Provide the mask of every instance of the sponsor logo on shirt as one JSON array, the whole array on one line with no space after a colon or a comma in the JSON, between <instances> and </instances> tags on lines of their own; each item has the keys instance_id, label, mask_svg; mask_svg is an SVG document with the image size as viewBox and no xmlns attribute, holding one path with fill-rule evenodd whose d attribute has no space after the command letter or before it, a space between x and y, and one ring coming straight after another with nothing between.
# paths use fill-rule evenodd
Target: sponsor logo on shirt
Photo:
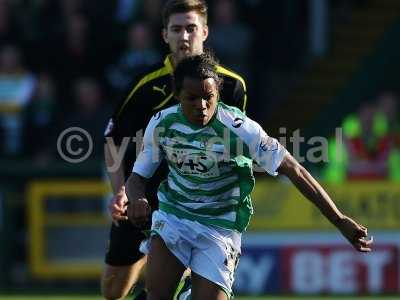
<instances>
[{"instance_id":1,"label":"sponsor logo on shirt","mask_svg":"<svg viewBox=\"0 0 400 300\"><path fill-rule=\"evenodd\" d=\"M161 88L157 86L153 86L153 90L156 91L160 92L165 96L166 96L166 92L165 90L167 86L165 85L164 84L162 88Z\"/></svg>"},{"instance_id":2,"label":"sponsor logo on shirt","mask_svg":"<svg viewBox=\"0 0 400 300\"><path fill-rule=\"evenodd\" d=\"M244 119L242 118L238 117L234 119L232 125L232 127L237 128L238 128L243 125Z\"/></svg>"},{"instance_id":3,"label":"sponsor logo on shirt","mask_svg":"<svg viewBox=\"0 0 400 300\"><path fill-rule=\"evenodd\" d=\"M204 178L210 178L219 176L220 174L216 157L212 153L188 149L178 149L168 148L167 153L169 162L175 165L176 169L183 175L198 176Z\"/></svg>"},{"instance_id":4,"label":"sponsor logo on shirt","mask_svg":"<svg viewBox=\"0 0 400 300\"><path fill-rule=\"evenodd\" d=\"M278 148L278 141L274 138L271 137L267 135L264 135L261 139L260 145L260 149L263 151L276 151Z\"/></svg>"}]
</instances>

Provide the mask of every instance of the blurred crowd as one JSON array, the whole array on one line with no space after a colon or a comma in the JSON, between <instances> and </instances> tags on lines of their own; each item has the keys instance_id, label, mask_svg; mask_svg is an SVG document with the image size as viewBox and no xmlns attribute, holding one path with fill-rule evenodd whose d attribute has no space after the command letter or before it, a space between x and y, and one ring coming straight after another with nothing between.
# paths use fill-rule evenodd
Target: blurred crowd
<instances>
[{"instance_id":1,"label":"blurred crowd","mask_svg":"<svg viewBox=\"0 0 400 300\"><path fill-rule=\"evenodd\" d=\"M94 137L97 154L101 154L102 149L101 136L107 119L116 105L127 93L135 76L148 66L163 59L168 50L161 38L161 11L164 0L127 0L105 1L83 0L0 0L0 153L2 157L24 157L37 161L44 161L56 156L55 139L63 129L73 125L78 125L86 130ZM306 18L305 7L292 1L284 1L274 4L259 1L209 0L210 15L209 22L211 29L207 46L214 50L222 63L245 76L249 88L250 98L260 100L250 102L250 113L262 110L267 97L266 79L271 68L287 69L294 65L302 52L289 43L298 43L300 30L305 31ZM290 18L284 17L292 11Z\"/></svg>"},{"instance_id":2,"label":"blurred crowd","mask_svg":"<svg viewBox=\"0 0 400 300\"><path fill-rule=\"evenodd\" d=\"M361 103L357 111L346 116L343 120L341 125L343 136L341 142L336 138L331 140L330 145L330 160L324 171L324 179L330 182L341 182L345 180L383 180L388 179L392 181L400 181L400 126L399 103L400 99L398 94L391 90L383 90L372 100L366 100Z\"/></svg>"},{"instance_id":3,"label":"blurred crowd","mask_svg":"<svg viewBox=\"0 0 400 300\"><path fill-rule=\"evenodd\" d=\"M124 0L106 1L84 0L0 0L0 156L8 158L27 158L34 162L48 162L57 157L56 140L61 131L72 126L81 127L90 133L94 142L94 157L101 158L104 126L119 101L123 101L129 90L135 77L151 64L161 61L169 51L161 38L161 12L164 0ZM206 46L213 49L222 64L243 75L247 82L249 98L249 115L262 123L268 101L275 101L273 93L275 81L271 79L271 74L290 73L304 63L307 46L308 1L301 1L221 0L208 1L210 12L209 16L210 34ZM325 172L325 177L332 181L341 178L400 178L399 153L398 95L391 91L383 91L374 102L365 100L357 112L346 117L343 121L345 140L342 158L335 159ZM332 2L341 21L345 20L350 5L364 5L366 0L343 1L337 0Z\"/></svg>"}]
</instances>

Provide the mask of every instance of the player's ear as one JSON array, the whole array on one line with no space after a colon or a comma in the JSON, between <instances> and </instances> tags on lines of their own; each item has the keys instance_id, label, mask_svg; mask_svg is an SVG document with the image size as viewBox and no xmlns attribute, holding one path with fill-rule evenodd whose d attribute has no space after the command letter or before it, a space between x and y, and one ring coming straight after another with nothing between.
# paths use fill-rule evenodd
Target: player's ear
<instances>
[{"instance_id":1,"label":"player's ear","mask_svg":"<svg viewBox=\"0 0 400 300\"><path fill-rule=\"evenodd\" d=\"M162 31L162 37L164 41L164 42L168 44L168 33L167 29L163 28Z\"/></svg>"},{"instance_id":2,"label":"player's ear","mask_svg":"<svg viewBox=\"0 0 400 300\"><path fill-rule=\"evenodd\" d=\"M206 25L204 25L203 28L203 42L207 39L209 32L208 26Z\"/></svg>"}]
</instances>

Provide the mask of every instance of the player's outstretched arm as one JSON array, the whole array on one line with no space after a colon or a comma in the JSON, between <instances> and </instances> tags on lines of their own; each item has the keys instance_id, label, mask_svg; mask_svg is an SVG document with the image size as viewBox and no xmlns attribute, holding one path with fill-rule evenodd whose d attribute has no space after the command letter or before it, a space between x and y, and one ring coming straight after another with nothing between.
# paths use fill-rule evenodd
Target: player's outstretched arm
<instances>
[{"instance_id":1,"label":"player's outstretched arm","mask_svg":"<svg viewBox=\"0 0 400 300\"><path fill-rule=\"evenodd\" d=\"M340 230L343 235L353 246L357 250L361 252L370 252L373 240L367 240L367 228L359 224L347 216L340 212L332 200L323 188L304 167L299 164L288 152L284 158L278 169L279 173L287 176L291 181L304 196L316 205L328 220Z\"/></svg>"},{"instance_id":2,"label":"player's outstretched arm","mask_svg":"<svg viewBox=\"0 0 400 300\"><path fill-rule=\"evenodd\" d=\"M129 201L128 210L128 217L131 222L135 225L140 226L144 224L149 218L151 210L145 195L146 185L147 180L143 177L134 172L133 171L126 183L126 193Z\"/></svg>"}]
</instances>

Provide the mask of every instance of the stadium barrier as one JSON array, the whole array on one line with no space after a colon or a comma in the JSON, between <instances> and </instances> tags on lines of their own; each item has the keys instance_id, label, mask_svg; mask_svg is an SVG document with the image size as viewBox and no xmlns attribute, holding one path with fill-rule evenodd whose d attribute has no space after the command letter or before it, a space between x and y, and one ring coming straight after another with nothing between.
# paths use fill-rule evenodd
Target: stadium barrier
<instances>
[{"instance_id":1,"label":"stadium barrier","mask_svg":"<svg viewBox=\"0 0 400 300\"><path fill-rule=\"evenodd\" d=\"M386 182L350 182L342 185L326 187L335 202L349 214L367 225L375 237L376 245L373 253L366 255L355 252L342 237L298 191L286 182L261 179L257 181L253 196L255 212L248 230L244 235L242 256L236 275L235 288L238 293L254 294L277 293L318 294L374 294L399 292L400 208L400 186ZM32 181L27 190L29 226L30 254L30 269L34 278L43 279L97 279L100 274L107 242L110 221L108 217L106 208L110 195L109 185L99 180L49 180L47 181Z\"/></svg>"},{"instance_id":2,"label":"stadium barrier","mask_svg":"<svg viewBox=\"0 0 400 300\"><path fill-rule=\"evenodd\" d=\"M356 252L338 232L314 232L246 233L243 238L242 254L235 277L234 290L239 294L263 295L267 293L304 295L335 294L347 295L390 294L399 294L400 288L399 263L400 233L391 233L379 231L371 232L375 237L374 251L368 254Z\"/></svg>"},{"instance_id":3,"label":"stadium barrier","mask_svg":"<svg viewBox=\"0 0 400 300\"><path fill-rule=\"evenodd\" d=\"M314 205L304 198L291 183L283 182L273 182L266 180L262 181L258 180L252 195L255 214L251 221L249 229L253 231L276 230L333 230L335 229L318 210ZM368 182L349 182L342 184L324 186L331 197L335 202L345 213L354 218L359 222L368 225L369 228L373 229L396 230L400 229L400 187L397 183L378 181L370 181Z\"/></svg>"},{"instance_id":4,"label":"stadium barrier","mask_svg":"<svg viewBox=\"0 0 400 300\"><path fill-rule=\"evenodd\" d=\"M109 222L105 208L104 200L109 194L109 186L100 180L88 181L69 181L35 181L30 183L27 192L27 197L29 205L29 223L30 248L29 254L30 269L34 277L43 279L48 278L69 278L74 279L95 278L99 276L102 266L102 259L104 254Z\"/></svg>"}]
</instances>

